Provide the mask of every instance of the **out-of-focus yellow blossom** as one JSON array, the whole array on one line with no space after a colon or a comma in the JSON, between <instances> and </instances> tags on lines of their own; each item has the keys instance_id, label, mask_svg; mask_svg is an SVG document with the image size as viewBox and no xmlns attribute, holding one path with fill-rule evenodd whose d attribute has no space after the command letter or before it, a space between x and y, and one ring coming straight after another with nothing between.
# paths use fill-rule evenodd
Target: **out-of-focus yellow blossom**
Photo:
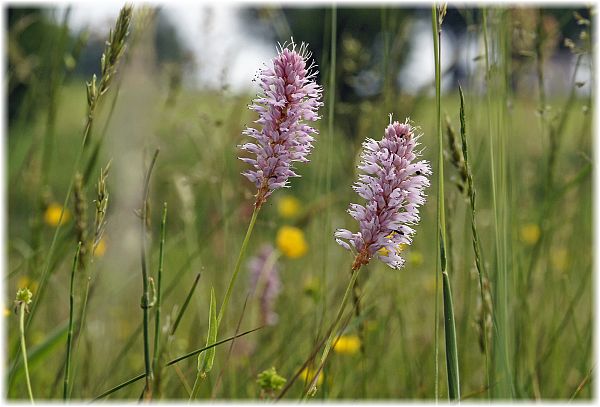
<instances>
[{"instance_id":1,"label":"out-of-focus yellow blossom","mask_svg":"<svg viewBox=\"0 0 600 407\"><path fill-rule=\"evenodd\" d=\"M312 369L306 368L301 371L301 372L299 377L303 380L302 381L308 384L309 383L314 379L315 371ZM323 383L324 377L323 371L322 370L317 379L317 383L315 383L319 386Z\"/></svg>"},{"instance_id":2,"label":"out-of-focus yellow blossom","mask_svg":"<svg viewBox=\"0 0 600 407\"><path fill-rule=\"evenodd\" d=\"M9 308L5 307L4 310L4 316L7 317L11 315L11 310Z\"/></svg>"},{"instance_id":3,"label":"out-of-focus yellow blossom","mask_svg":"<svg viewBox=\"0 0 600 407\"><path fill-rule=\"evenodd\" d=\"M70 218L70 211L65 207L64 212L61 222L60 218L63 207L57 203L51 203L46 209L44 213L44 219L45 223L49 225L54 227L59 226L59 221L61 226L66 223Z\"/></svg>"},{"instance_id":4,"label":"out-of-focus yellow blossom","mask_svg":"<svg viewBox=\"0 0 600 407\"><path fill-rule=\"evenodd\" d=\"M350 355L355 354L360 348L361 343L359 338L355 335L344 335L339 338L335 344L333 349L336 353Z\"/></svg>"},{"instance_id":5,"label":"out-of-focus yellow blossom","mask_svg":"<svg viewBox=\"0 0 600 407\"><path fill-rule=\"evenodd\" d=\"M303 234L302 230L296 227L288 226L282 226L277 233L276 242L278 249L286 256L293 259L304 256L308 250L308 246Z\"/></svg>"},{"instance_id":6,"label":"out-of-focus yellow blossom","mask_svg":"<svg viewBox=\"0 0 600 407\"><path fill-rule=\"evenodd\" d=\"M420 251L414 250L415 251L411 251L408 255L408 259L412 266L418 266L422 265L424 260L423 255Z\"/></svg>"},{"instance_id":7,"label":"out-of-focus yellow blossom","mask_svg":"<svg viewBox=\"0 0 600 407\"><path fill-rule=\"evenodd\" d=\"M17 281L17 286L22 289L27 288L33 293L37 292L38 284L38 282L32 280L27 276L21 276Z\"/></svg>"},{"instance_id":8,"label":"out-of-focus yellow blossom","mask_svg":"<svg viewBox=\"0 0 600 407\"><path fill-rule=\"evenodd\" d=\"M300 201L296 198L290 195L286 195L279 199L278 204L278 212L281 217L286 218L293 218L297 216L301 210L301 205Z\"/></svg>"},{"instance_id":9,"label":"out-of-focus yellow blossom","mask_svg":"<svg viewBox=\"0 0 600 407\"><path fill-rule=\"evenodd\" d=\"M106 242L104 236L98 243L94 251L94 256L97 257L101 257L105 254L106 250Z\"/></svg>"},{"instance_id":10,"label":"out-of-focus yellow blossom","mask_svg":"<svg viewBox=\"0 0 600 407\"><path fill-rule=\"evenodd\" d=\"M538 241L541 232L539 226L536 224L530 223L521 227L520 234L522 241L528 245L534 245Z\"/></svg>"},{"instance_id":11,"label":"out-of-focus yellow blossom","mask_svg":"<svg viewBox=\"0 0 600 407\"><path fill-rule=\"evenodd\" d=\"M563 248L559 248L559 249L552 251L550 257L552 266L557 270L562 272L566 270L568 266L569 262L569 258L567 250Z\"/></svg>"}]
</instances>

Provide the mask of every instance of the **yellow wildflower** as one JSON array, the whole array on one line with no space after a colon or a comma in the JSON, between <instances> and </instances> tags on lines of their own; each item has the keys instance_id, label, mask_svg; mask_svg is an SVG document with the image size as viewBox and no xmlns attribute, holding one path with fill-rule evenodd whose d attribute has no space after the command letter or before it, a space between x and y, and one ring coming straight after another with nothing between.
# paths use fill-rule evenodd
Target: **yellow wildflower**
<instances>
[{"instance_id":1,"label":"yellow wildflower","mask_svg":"<svg viewBox=\"0 0 600 407\"><path fill-rule=\"evenodd\" d=\"M276 242L278 249L286 256L290 258L298 258L304 256L308 250L308 246L303 234L302 230L296 227L288 226L282 226L277 233Z\"/></svg>"},{"instance_id":2,"label":"yellow wildflower","mask_svg":"<svg viewBox=\"0 0 600 407\"><path fill-rule=\"evenodd\" d=\"M279 199L278 203L278 207L277 207L279 215L283 218L294 218L300 213L301 207L300 201L296 198L290 195L286 195Z\"/></svg>"},{"instance_id":3,"label":"yellow wildflower","mask_svg":"<svg viewBox=\"0 0 600 407\"><path fill-rule=\"evenodd\" d=\"M299 377L303 380L302 381L308 384L309 383L313 380L316 372L315 370L308 368L304 368L301 372ZM323 383L324 377L323 371L322 370L317 379L317 386L319 386Z\"/></svg>"},{"instance_id":4,"label":"yellow wildflower","mask_svg":"<svg viewBox=\"0 0 600 407\"><path fill-rule=\"evenodd\" d=\"M520 232L521 240L528 245L534 245L538 241L541 232L539 227L537 224L529 223L522 226Z\"/></svg>"},{"instance_id":5,"label":"yellow wildflower","mask_svg":"<svg viewBox=\"0 0 600 407\"><path fill-rule=\"evenodd\" d=\"M59 221L61 226L66 223L70 218L70 211L65 207L64 212L62 219L62 221L60 220L61 214L63 208L60 204L56 203L51 203L46 209L44 215L44 219L45 223L49 225L54 227L59 226Z\"/></svg>"},{"instance_id":6,"label":"yellow wildflower","mask_svg":"<svg viewBox=\"0 0 600 407\"><path fill-rule=\"evenodd\" d=\"M10 316L12 312L11 311L9 308L5 307L4 310L4 316L6 317Z\"/></svg>"},{"instance_id":7,"label":"yellow wildflower","mask_svg":"<svg viewBox=\"0 0 600 407\"><path fill-rule=\"evenodd\" d=\"M104 236L98 243L95 249L94 254L95 257L102 257L106 251L106 242Z\"/></svg>"},{"instance_id":8,"label":"yellow wildflower","mask_svg":"<svg viewBox=\"0 0 600 407\"><path fill-rule=\"evenodd\" d=\"M360 348L361 343L359 338L355 335L342 335L336 342L333 349L337 353L351 355L356 353Z\"/></svg>"},{"instance_id":9,"label":"yellow wildflower","mask_svg":"<svg viewBox=\"0 0 600 407\"><path fill-rule=\"evenodd\" d=\"M25 276L18 277L20 278L17 281L17 286L22 289L27 288L34 293L36 292L38 287L38 283L37 282L32 280L27 276L23 275Z\"/></svg>"}]
</instances>

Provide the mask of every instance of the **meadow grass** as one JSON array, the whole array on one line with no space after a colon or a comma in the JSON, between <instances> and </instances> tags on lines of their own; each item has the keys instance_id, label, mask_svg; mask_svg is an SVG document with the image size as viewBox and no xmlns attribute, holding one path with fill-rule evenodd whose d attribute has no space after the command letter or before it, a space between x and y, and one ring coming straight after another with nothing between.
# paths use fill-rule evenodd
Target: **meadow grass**
<instances>
[{"instance_id":1,"label":"meadow grass","mask_svg":"<svg viewBox=\"0 0 600 407\"><path fill-rule=\"evenodd\" d=\"M11 300L16 289L28 286L34 294L30 315L7 316L7 399L27 399L29 381L34 399L138 399L143 390L155 400L199 398L256 399L261 393L255 378L272 365L288 382L278 396L298 400L309 390L312 379L302 373L305 368L317 372L323 348L328 347L317 397L324 399L442 399L444 393L459 399L591 399L593 376L592 278L591 97L577 95L574 78L568 95L543 94L512 87L511 9L487 8L480 17L470 16L483 35L477 69L484 72L487 92L475 92L476 72L468 77L463 90L441 92L443 78L438 64L436 85L415 96L389 91L373 100L352 102L357 125L352 133L341 118L336 63L344 59L333 40L320 67L326 91L325 115L310 164L298 169L302 177L292 181L291 188L274 194L256 217L252 210L253 186L239 174L246 168L236 157L242 129L256 117L245 108L252 96L225 91L183 89L170 107L161 102L168 84L143 62L148 32L136 30L101 108L94 111L94 139L84 148L89 113L84 82L57 71L50 79L56 88L51 105L8 129L8 263L5 279ZM344 209L356 198L351 188L361 142L367 137L380 138L383 128L378 112L391 110L395 118L409 117L421 127L424 159L437 163L431 182L438 187L422 210L413 245L405 249L406 267L399 273L374 260L360 272L359 313L340 312L333 330L327 329L343 298L349 299L351 257L333 241L333 229L352 225ZM249 294L247 270L239 249L249 258L285 224L301 228L309 248L301 258L279 257L283 290L277 302L278 324L255 330L260 324L256 297ZM83 199L96 210L84 187L100 172L111 195L101 240L95 238L99 222L88 222L88 238L96 249L87 252L86 271L78 270L72 256L77 237L75 215L55 226L43 221L48 202L59 202L61 219L75 212L71 194L77 169L83 173ZM450 123L460 123L460 155L464 161L466 180L462 193L453 179L462 177L450 160L445 164L442 112L447 112ZM144 186L141 152L160 149L140 221L137 215ZM328 339L330 333L360 335L363 352L340 354ZM192 379L199 375L197 359L213 348L214 364L194 395ZM389 49L400 29L381 15L387 31L383 72L392 84ZM283 217L277 208L285 196L298 198L301 208L292 218ZM229 303L227 317L218 316L218 337L209 328L219 297ZM538 59L530 60L537 85L548 81L538 62L543 47L538 44ZM327 13L328 37L337 38L338 16L335 8ZM141 240L145 265L144 290L139 283ZM434 35L439 48L437 10L432 15ZM437 351L447 355L446 369L439 369ZM249 224L256 226L251 238L242 240ZM110 178L97 164L110 162ZM235 286L229 285L232 267L238 274ZM151 307L139 313L141 295ZM440 321L437 301L440 294L444 308ZM439 324L443 324L445 341L438 341ZM548 105L557 116L538 113ZM576 56L576 67L584 65L584 57ZM449 55L437 47L436 57ZM41 178L43 165L51 169Z\"/></svg>"}]
</instances>

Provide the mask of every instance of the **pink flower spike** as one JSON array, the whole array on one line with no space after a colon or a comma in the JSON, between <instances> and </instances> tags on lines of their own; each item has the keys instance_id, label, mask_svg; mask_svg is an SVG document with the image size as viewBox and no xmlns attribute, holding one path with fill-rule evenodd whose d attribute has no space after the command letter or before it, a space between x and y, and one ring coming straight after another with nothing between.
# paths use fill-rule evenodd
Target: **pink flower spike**
<instances>
[{"instance_id":1,"label":"pink flower spike","mask_svg":"<svg viewBox=\"0 0 600 407\"><path fill-rule=\"evenodd\" d=\"M365 205L350 204L348 213L359 222L360 231L356 233L343 229L338 229L335 233L336 242L348 250L354 249L358 252L353 267L353 271L369 261L376 256L393 269L400 269L405 261L400 255L401 245L411 244L414 231L410 226L419 223L419 207L425 203L424 189L430 185L427 177L431 174L430 164L424 160L414 162L421 154L415 150L419 143L407 118L404 124L393 122L390 114L390 125L386 128L384 137L379 142L369 138L364 142L359 169L363 172L352 188L367 201Z\"/></svg>"},{"instance_id":2,"label":"pink flower spike","mask_svg":"<svg viewBox=\"0 0 600 407\"><path fill-rule=\"evenodd\" d=\"M248 127L242 134L255 139L238 147L242 150L256 156L256 158L241 157L241 160L254 167L242 174L257 186L258 190L256 196L255 207L259 208L275 189L287 187L289 177L299 177L293 166L293 162L308 162L308 157L313 147L314 136L319 132L306 123L319 120L318 110L323 104L321 100L322 88L316 84L314 78L317 72L313 70L314 64L307 67L307 62L311 56L306 44L302 42L297 51L293 39L290 44L279 45L278 55L272 60L272 65L262 69L258 76L258 82L263 94L256 97L249 108L259 113L259 119L255 121L260 129Z\"/></svg>"}]
</instances>

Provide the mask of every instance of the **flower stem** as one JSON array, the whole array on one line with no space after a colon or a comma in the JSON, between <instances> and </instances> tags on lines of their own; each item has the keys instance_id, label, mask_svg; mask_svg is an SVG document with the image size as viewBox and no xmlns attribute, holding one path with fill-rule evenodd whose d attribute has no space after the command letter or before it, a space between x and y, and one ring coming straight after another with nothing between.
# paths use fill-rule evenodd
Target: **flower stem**
<instances>
[{"instance_id":1,"label":"flower stem","mask_svg":"<svg viewBox=\"0 0 600 407\"><path fill-rule=\"evenodd\" d=\"M242 261L255 225L261 205L264 201L259 190L251 219L246 232L235 266L234 271L228 285L227 290L217 317L214 335L214 341L218 336L218 330L228 305L232 293L233 287L239 273ZM207 374L207 371L201 372L199 369L189 401L195 399L199 390L199 384L201 373ZM207 337L207 347L214 343ZM215 355L213 352L212 355L206 355L207 358L214 359ZM212 366L212 359L207 365Z\"/></svg>"},{"instance_id":2,"label":"flower stem","mask_svg":"<svg viewBox=\"0 0 600 407\"><path fill-rule=\"evenodd\" d=\"M22 302L19 306L19 312L20 322L19 322L21 341L21 352L23 357L23 361L26 380L28 394L31 404L34 404L34 400L31 385L28 367L28 360L26 348L25 335L25 327L24 325L26 305Z\"/></svg>"},{"instance_id":3,"label":"flower stem","mask_svg":"<svg viewBox=\"0 0 600 407\"><path fill-rule=\"evenodd\" d=\"M233 274L230 281L222 304L220 308L217 320L217 329L220 324L228 305L229 300L232 292L233 286L238 275L244 255L255 225L259 211L260 211L260 206L255 206L251 219L236 262Z\"/></svg>"},{"instance_id":4,"label":"flower stem","mask_svg":"<svg viewBox=\"0 0 600 407\"><path fill-rule=\"evenodd\" d=\"M311 395L315 393L317 389L316 386L317 381L327 359L329 353L336 337L337 337L337 330L350 295L358 276L362 263L354 263L358 264L352 268L352 275L348 285L347 286L341 303L336 317L334 321L322 355L319 367L311 381L307 393L303 396Z\"/></svg>"},{"instance_id":5,"label":"flower stem","mask_svg":"<svg viewBox=\"0 0 600 407\"><path fill-rule=\"evenodd\" d=\"M79 242L78 245L74 260L70 278L69 311L69 323L67 339L67 344L65 368L63 390L63 401L67 401L69 394L69 380L71 364L71 354L73 331L74 291L74 282L75 272L79 258L82 242Z\"/></svg>"}]
</instances>

